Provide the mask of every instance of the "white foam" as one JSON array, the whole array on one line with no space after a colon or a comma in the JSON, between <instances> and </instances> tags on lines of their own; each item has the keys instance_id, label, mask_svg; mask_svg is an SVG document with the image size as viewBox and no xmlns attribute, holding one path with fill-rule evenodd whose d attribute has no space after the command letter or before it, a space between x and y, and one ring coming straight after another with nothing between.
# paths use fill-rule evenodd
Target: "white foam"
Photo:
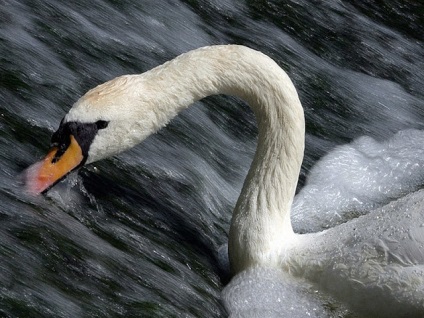
<instances>
[{"instance_id":1,"label":"white foam","mask_svg":"<svg viewBox=\"0 0 424 318\"><path fill-rule=\"evenodd\" d=\"M344 316L347 311L341 307L332 299L318 292L308 283L301 279L297 279L287 273L277 269L263 268L259 268L250 269L241 273L234 277L230 283L223 290L222 297L224 304L231 318L241 317L245 318L252 317L268 318L275 317L294 317L298 318L307 317L321 317L319 318Z\"/></svg>"}]
</instances>

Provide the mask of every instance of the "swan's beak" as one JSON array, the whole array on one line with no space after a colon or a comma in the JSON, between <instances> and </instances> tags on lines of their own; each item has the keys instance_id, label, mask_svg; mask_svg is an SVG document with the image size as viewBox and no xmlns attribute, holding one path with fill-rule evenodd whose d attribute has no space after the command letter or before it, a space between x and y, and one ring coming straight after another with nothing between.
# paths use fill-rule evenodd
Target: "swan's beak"
<instances>
[{"instance_id":1,"label":"swan's beak","mask_svg":"<svg viewBox=\"0 0 424 318\"><path fill-rule=\"evenodd\" d=\"M31 194L36 195L46 191L55 184L66 176L70 172L82 164L84 160L82 150L75 138L71 134L70 139L70 143L66 150L62 154L56 146L52 148L44 159L30 166L25 172L25 186L27 191Z\"/></svg>"}]
</instances>

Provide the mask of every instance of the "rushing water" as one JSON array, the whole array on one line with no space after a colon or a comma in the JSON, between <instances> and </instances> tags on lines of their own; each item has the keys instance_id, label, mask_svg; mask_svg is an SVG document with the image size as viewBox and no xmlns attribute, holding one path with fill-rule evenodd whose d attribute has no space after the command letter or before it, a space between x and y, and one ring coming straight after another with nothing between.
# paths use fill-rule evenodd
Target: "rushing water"
<instances>
[{"instance_id":1,"label":"rushing water","mask_svg":"<svg viewBox=\"0 0 424 318\"><path fill-rule=\"evenodd\" d=\"M1 0L0 8L0 315L7 317L226 317L226 312L221 301L221 292L227 279L218 261L218 248L226 243L231 213L255 148L256 130L254 116L244 103L234 98L219 96L205 99L181 114L165 128L142 144L123 154L87 167L60 184L45 196L29 197L22 193L19 178L21 171L45 154L52 134L71 105L89 88L119 75L142 72L191 49L206 45L229 43L244 44L272 56L288 73L295 83L304 106L307 124L306 152L299 185L301 190L307 173L317 160L334 148L364 135L374 138L375 144L367 142L368 151L378 152L395 132L408 128L422 129L424 116L424 41L423 32L424 6L418 1L321 1L155 0L25 1ZM324 167L320 176L331 178L343 165ZM406 191L395 192L397 197L421 187L424 178L419 177ZM405 165L418 157L412 153L418 143L411 143ZM378 204L384 204L395 197L382 198L376 193Z\"/></svg>"}]
</instances>

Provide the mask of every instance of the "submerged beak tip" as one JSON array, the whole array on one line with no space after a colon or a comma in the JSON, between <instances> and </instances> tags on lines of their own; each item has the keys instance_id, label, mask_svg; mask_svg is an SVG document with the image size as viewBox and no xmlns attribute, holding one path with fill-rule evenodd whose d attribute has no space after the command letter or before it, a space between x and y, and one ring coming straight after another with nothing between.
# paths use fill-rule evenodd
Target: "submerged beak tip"
<instances>
[{"instance_id":1,"label":"submerged beak tip","mask_svg":"<svg viewBox=\"0 0 424 318\"><path fill-rule=\"evenodd\" d=\"M32 165L25 170L23 176L24 187L24 191L28 194L34 196L38 195L48 188L48 180L40 174L43 164L43 160Z\"/></svg>"},{"instance_id":2,"label":"submerged beak tip","mask_svg":"<svg viewBox=\"0 0 424 318\"><path fill-rule=\"evenodd\" d=\"M71 135L71 144L66 151L62 154L58 160L54 160L57 152L57 148L52 148L44 159L28 167L24 172L24 184L25 192L31 195L38 195L46 191L73 170L83 163L84 157L80 147L73 137Z\"/></svg>"}]
</instances>

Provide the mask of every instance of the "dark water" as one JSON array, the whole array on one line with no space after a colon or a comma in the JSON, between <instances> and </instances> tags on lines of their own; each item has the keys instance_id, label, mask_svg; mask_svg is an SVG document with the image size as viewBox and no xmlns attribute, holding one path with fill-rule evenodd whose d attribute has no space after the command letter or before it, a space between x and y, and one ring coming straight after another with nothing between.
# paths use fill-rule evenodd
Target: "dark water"
<instances>
[{"instance_id":1,"label":"dark water","mask_svg":"<svg viewBox=\"0 0 424 318\"><path fill-rule=\"evenodd\" d=\"M336 145L346 143L364 134L381 140L404 128L423 128L424 106L424 37L423 33L424 5L417 1L298 1L176 1L24 1L2 0L0 7L0 317L226 317L219 295L226 280L217 260L217 250L226 240L232 210L255 148L256 129L254 117L247 106L239 100L221 96L208 98L182 113L167 127L133 150L83 169L43 197L32 198L23 194L19 185L19 173L46 153L51 135L70 106L91 87L122 74L143 72L183 52L205 45L229 43L244 44L270 55L286 70L295 83L305 109L307 128L306 152L299 188L303 184L305 174L316 161Z\"/></svg>"}]
</instances>

